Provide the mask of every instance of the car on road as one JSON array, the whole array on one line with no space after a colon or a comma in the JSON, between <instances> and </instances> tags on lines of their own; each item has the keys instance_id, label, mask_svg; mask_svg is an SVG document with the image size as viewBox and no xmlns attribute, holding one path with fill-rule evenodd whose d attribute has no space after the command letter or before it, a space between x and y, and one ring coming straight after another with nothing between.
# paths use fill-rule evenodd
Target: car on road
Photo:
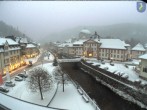
<instances>
[{"instance_id":1,"label":"car on road","mask_svg":"<svg viewBox=\"0 0 147 110\"><path fill-rule=\"evenodd\" d=\"M23 78L19 76L15 76L15 81L22 81L23 79Z\"/></svg>"},{"instance_id":2,"label":"car on road","mask_svg":"<svg viewBox=\"0 0 147 110\"><path fill-rule=\"evenodd\" d=\"M15 85L16 84L11 81L7 81L6 83L5 81L5 86L14 87Z\"/></svg>"},{"instance_id":3,"label":"car on road","mask_svg":"<svg viewBox=\"0 0 147 110\"><path fill-rule=\"evenodd\" d=\"M19 73L21 74L16 75L22 78L27 78L28 76L29 75L25 74Z\"/></svg>"},{"instance_id":4,"label":"car on road","mask_svg":"<svg viewBox=\"0 0 147 110\"><path fill-rule=\"evenodd\" d=\"M2 87L0 87L0 92L5 92L5 93L9 92L9 90Z\"/></svg>"}]
</instances>

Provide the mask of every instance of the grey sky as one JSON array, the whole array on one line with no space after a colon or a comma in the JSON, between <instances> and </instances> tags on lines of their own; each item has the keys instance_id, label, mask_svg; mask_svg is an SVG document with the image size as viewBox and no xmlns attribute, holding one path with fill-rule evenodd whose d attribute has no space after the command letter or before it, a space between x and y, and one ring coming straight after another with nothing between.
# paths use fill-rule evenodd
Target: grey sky
<instances>
[{"instance_id":1,"label":"grey sky","mask_svg":"<svg viewBox=\"0 0 147 110\"><path fill-rule=\"evenodd\" d=\"M81 1L8 1L1 1L0 4L0 19L8 24L19 28L19 30L23 32L32 38L41 38L50 34L51 33L55 32L62 31L65 29L71 28L79 26L92 26L107 25L121 23L129 23L146 23L147 17L147 10L143 13L139 13L136 8L136 2L134 1Z\"/></svg>"}]
</instances>

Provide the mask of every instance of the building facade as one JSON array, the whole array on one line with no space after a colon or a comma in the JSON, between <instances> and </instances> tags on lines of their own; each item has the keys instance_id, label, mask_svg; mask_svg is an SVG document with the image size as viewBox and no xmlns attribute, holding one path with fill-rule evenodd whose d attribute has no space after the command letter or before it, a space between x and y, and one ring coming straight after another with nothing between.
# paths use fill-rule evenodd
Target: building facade
<instances>
[{"instance_id":1,"label":"building facade","mask_svg":"<svg viewBox=\"0 0 147 110\"><path fill-rule=\"evenodd\" d=\"M138 56L145 54L146 50L142 44L138 43L135 47L132 48L131 53L131 57L137 59L140 57Z\"/></svg>"},{"instance_id":2,"label":"building facade","mask_svg":"<svg viewBox=\"0 0 147 110\"><path fill-rule=\"evenodd\" d=\"M20 47L18 43L10 39L6 38L0 38L0 71L2 75L6 74L6 71L9 71L10 72L21 66L23 63L21 60L20 51Z\"/></svg>"},{"instance_id":3,"label":"building facade","mask_svg":"<svg viewBox=\"0 0 147 110\"><path fill-rule=\"evenodd\" d=\"M141 55L139 58L141 59L140 68L140 75L139 73L140 77L141 77L145 79L147 79L147 54L143 54L145 55Z\"/></svg>"}]
</instances>

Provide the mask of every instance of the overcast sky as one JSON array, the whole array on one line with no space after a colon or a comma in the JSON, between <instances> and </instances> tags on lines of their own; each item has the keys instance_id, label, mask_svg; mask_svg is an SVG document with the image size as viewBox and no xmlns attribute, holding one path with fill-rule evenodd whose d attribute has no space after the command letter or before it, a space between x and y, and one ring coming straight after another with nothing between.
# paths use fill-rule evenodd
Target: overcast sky
<instances>
[{"instance_id":1,"label":"overcast sky","mask_svg":"<svg viewBox=\"0 0 147 110\"><path fill-rule=\"evenodd\" d=\"M41 38L50 34L50 33L62 31L66 29L75 27L80 26L92 26L107 25L121 23L147 23L147 10L143 13L138 12L136 8L136 2L134 1L23 1L0 1L0 20L1 20L12 26L16 28L18 27L18 29L26 34L33 39L36 38L36 39Z\"/></svg>"}]
</instances>

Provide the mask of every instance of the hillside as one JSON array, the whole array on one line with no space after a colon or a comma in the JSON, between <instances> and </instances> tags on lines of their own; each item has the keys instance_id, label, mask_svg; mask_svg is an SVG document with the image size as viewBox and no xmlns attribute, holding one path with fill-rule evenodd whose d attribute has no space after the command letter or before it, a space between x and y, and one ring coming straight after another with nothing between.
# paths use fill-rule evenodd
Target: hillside
<instances>
[{"instance_id":1,"label":"hillside","mask_svg":"<svg viewBox=\"0 0 147 110\"><path fill-rule=\"evenodd\" d=\"M3 37L12 35L21 37L25 37L29 40L31 40L28 36L24 36L23 33L13 27L9 25L8 25L2 21L0 21L0 37Z\"/></svg>"},{"instance_id":2,"label":"hillside","mask_svg":"<svg viewBox=\"0 0 147 110\"><path fill-rule=\"evenodd\" d=\"M123 23L125 24L119 24L104 26L86 26L86 30L87 29L91 31L93 34L95 30L101 37L110 37L124 39L124 40L133 38L139 40L141 41L139 42L145 43L146 40L147 42L147 25L139 24ZM53 33L46 37L47 38L49 38L49 36L52 41L58 41L56 40L63 41L65 39L67 39L73 37L78 37L79 32L84 28L85 28L85 26L80 26L75 28L69 29L68 29L64 31L57 33Z\"/></svg>"}]
</instances>

